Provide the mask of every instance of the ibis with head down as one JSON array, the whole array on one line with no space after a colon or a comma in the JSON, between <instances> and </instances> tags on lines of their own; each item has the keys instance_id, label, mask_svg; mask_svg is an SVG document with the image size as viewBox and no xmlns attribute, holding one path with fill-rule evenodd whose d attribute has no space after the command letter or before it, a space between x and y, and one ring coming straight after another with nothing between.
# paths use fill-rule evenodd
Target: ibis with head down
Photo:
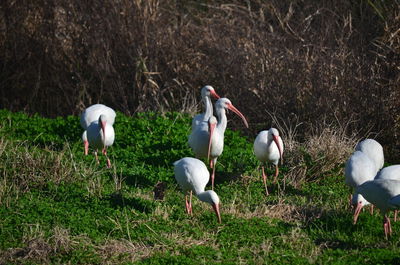
<instances>
[{"instance_id":1,"label":"ibis with head down","mask_svg":"<svg viewBox=\"0 0 400 265\"><path fill-rule=\"evenodd\" d=\"M198 199L211 205L217 217L219 223L221 223L221 219L219 207L220 203L219 197L214 191L210 190L205 191L205 187L209 181L210 175L208 170L205 164L201 161L195 158L186 157L174 162L174 168L175 178L177 182L185 194L185 200L186 210L189 215L192 215L192 193L194 192Z\"/></svg>"}]
</instances>

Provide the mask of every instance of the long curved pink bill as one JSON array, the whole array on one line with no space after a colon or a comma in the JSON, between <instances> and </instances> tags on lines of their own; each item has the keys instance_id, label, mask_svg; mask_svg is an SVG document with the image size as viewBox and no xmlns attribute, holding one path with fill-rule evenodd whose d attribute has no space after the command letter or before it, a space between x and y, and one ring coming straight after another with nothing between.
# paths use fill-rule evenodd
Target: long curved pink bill
<instances>
[{"instance_id":1,"label":"long curved pink bill","mask_svg":"<svg viewBox=\"0 0 400 265\"><path fill-rule=\"evenodd\" d=\"M221 224L221 219L219 207L219 204L213 204L212 206L217 216L219 224L220 222Z\"/></svg>"},{"instance_id":2,"label":"long curved pink bill","mask_svg":"<svg viewBox=\"0 0 400 265\"><path fill-rule=\"evenodd\" d=\"M213 97L217 99L220 99L220 96L213 90L210 91L210 92Z\"/></svg>"},{"instance_id":3,"label":"long curved pink bill","mask_svg":"<svg viewBox=\"0 0 400 265\"><path fill-rule=\"evenodd\" d=\"M280 162L282 166L283 160L283 155L281 147L279 143L279 136L274 135L273 138L273 139L275 143L278 148L280 157Z\"/></svg>"},{"instance_id":4,"label":"long curved pink bill","mask_svg":"<svg viewBox=\"0 0 400 265\"><path fill-rule=\"evenodd\" d=\"M228 109L232 110L235 113L240 117L241 117L244 123L247 128L249 127L248 124L248 123L246 119L242 113L235 107L231 104L229 106L228 104Z\"/></svg>"}]
</instances>

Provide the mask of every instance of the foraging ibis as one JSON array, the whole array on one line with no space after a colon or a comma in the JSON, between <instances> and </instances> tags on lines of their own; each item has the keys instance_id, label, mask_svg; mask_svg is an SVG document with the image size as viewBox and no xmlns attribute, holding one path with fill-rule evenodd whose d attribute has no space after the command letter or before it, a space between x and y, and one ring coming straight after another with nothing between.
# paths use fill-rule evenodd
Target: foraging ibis
<instances>
[{"instance_id":1,"label":"foraging ibis","mask_svg":"<svg viewBox=\"0 0 400 265\"><path fill-rule=\"evenodd\" d=\"M364 153L360 151L355 151L350 157L347 161L345 167L345 183L353 189L367 181L373 180L375 177L377 172L376 167L372 159ZM353 193L352 197L351 202L355 209L353 223L355 224L357 221L357 217L363 206L370 204L361 194Z\"/></svg>"},{"instance_id":2,"label":"foraging ibis","mask_svg":"<svg viewBox=\"0 0 400 265\"><path fill-rule=\"evenodd\" d=\"M215 98L215 99L219 99L220 97L215 91L215 90L212 86L206 85L201 90L201 98L204 105L204 113L198 114L193 118L192 123L192 132L199 125L203 123L207 123L209 118L213 115L213 108L211 98L211 96Z\"/></svg>"},{"instance_id":3,"label":"foraging ibis","mask_svg":"<svg viewBox=\"0 0 400 265\"><path fill-rule=\"evenodd\" d=\"M386 167L379 171L375 178L376 179L385 179L400 180L400 165L394 165ZM394 212L394 220L396 223L397 219L397 215L398 211L396 209Z\"/></svg>"},{"instance_id":4,"label":"foraging ibis","mask_svg":"<svg viewBox=\"0 0 400 265\"><path fill-rule=\"evenodd\" d=\"M387 179L400 180L400 165L393 165L384 168L379 171L375 178L376 179Z\"/></svg>"},{"instance_id":5,"label":"foraging ibis","mask_svg":"<svg viewBox=\"0 0 400 265\"><path fill-rule=\"evenodd\" d=\"M84 144L84 152L86 156L88 153L89 142L87 140L87 133L86 131L88 127L89 127L91 123L98 121L100 115L103 115L103 121L112 126L114 124L116 115L115 111L113 109L102 104L94 104L84 110L80 117L80 123L83 129L85 130L82 135L82 139Z\"/></svg>"},{"instance_id":6,"label":"foraging ibis","mask_svg":"<svg viewBox=\"0 0 400 265\"><path fill-rule=\"evenodd\" d=\"M264 166L267 161L272 162L275 166L275 170L274 183L276 183L278 174L279 174L279 169L278 164L280 160L282 161L283 149L284 151L283 142L276 128L270 128L269 130L265 130L260 132L257 136L255 140L253 145L254 153L257 158L262 164L262 175L266 193L266 195L270 194L268 192L266 180L266 175L264 170Z\"/></svg>"},{"instance_id":7,"label":"foraging ibis","mask_svg":"<svg viewBox=\"0 0 400 265\"><path fill-rule=\"evenodd\" d=\"M212 190L214 189L215 169L218 157L222 154L224 145L224 134L227 126L227 122L226 111L230 110L237 114L237 115L241 117L247 128L248 126L247 121L243 114L235 107L233 105L229 99L225 98L221 98L216 101L215 107L218 120L213 116L210 117L208 123L208 131L204 134L208 138L192 138L189 140L195 140L193 146L196 148L193 148L194 152L198 155L202 156L206 150L206 155L210 163L210 168L212 168L211 183L212 181ZM197 141L200 139L201 141Z\"/></svg>"},{"instance_id":8,"label":"foraging ibis","mask_svg":"<svg viewBox=\"0 0 400 265\"><path fill-rule=\"evenodd\" d=\"M365 182L356 188L356 193L360 194L367 200L374 205L379 208L381 213L384 217L383 222L385 236L386 238L391 235L392 231L391 227L390 220L387 216L387 212L391 210L396 210L400 209L400 180L384 179L378 179Z\"/></svg>"},{"instance_id":9,"label":"foraging ibis","mask_svg":"<svg viewBox=\"0 0 400 265\"><path fill-rule=\"evenodd\" d=\"M372 180L375 178L377 171L374 162L364 153L360 151L355 151L350 157L347 161L345 167L345 183L351 187L355 188L360 185L366 181Z\"/></svg>"},{"instance_id":10,"label":"foraging ibis","mask_svg":"<svg viewBox=\"0 0 400 265\"><path fill-rule=\"evenodd\" d=\"M98 119L98 120L93 122L88 126L86 131L87 139L90 145L95 149L95 155L97 163L98 159L97 153L98 149L102 148L102 153L106 156L107 160L107 167L109 168L111 167L111 163L107 155L107 148L113 144L115 138L115 134L113 126L109 123L106 123L107 119L105 115L101 114Z\"/></svg>"},{"instance_id":11,"label":"foraging ibis","mask_svg":"<svg viewBox=\"0 0 400 265\"><path fill-rule=\"evenodd\" d=\"M373 161L376 168L376 171L378 171L383 167L384 163L384 156L383 149L382 145L377 142L376 140L372 139L365 139L357 144L355 149L356 151L360 151L364 153Z\"/></svg>"},{"instance_id":12,"label":"foraging ibis","mask_svg":"<svg viewBox=\"0 0 400 265\"><path fill-rule=\"evenodd\" d=\"M186 210L189 215L193 214L192 213L192 206L191 202L192 196L193 191L198 198L198 199L202 201L210 204L213 208L217 217L219 223L221 223L221 218L220 214L219 205L220 201L218 195L214 191L210 190L205 191L205 187L209 181L210 175L208 170L205 164L201 161L195 158L186 157L174 162L174 168L175 178L178 183L185 194L185 198Z\"/></svg>"}]
</instances>

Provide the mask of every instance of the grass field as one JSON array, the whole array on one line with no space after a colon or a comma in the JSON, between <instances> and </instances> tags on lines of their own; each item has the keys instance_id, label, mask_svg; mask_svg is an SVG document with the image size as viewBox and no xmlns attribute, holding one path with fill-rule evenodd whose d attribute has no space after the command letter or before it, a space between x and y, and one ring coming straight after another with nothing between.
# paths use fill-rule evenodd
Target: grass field
<instances>
[{"instance_id":1,"label":"grass field","mask_svg":"<svg viewBox=\"0 0 400 265\"><path fill-rule=\"evenodd\" d=\"M211 207L194 198L193 217L186 216L183 195L174 181L172 163L185 156L193 156L186 142L191 122L189 116L176 113L158 114L150 113L127 117L119 113L115 124L116 140L108 152L113 164L111 169L106 169L104 157L100 156L101 164L97 165L93 155L84 156L78 117L49 119L1 110L0 118L0 264L124 264L128 263L159 264L281 264L285 263L296 264L400 264L399 223L393 223L393 237L388 240L384 239L381 217L377 211L372 215L367 210L361 213L357 225L352 225L352 216L347 204L349 190L344 183L343 170L344 158L330 161L325 150L312 153L311 140L288 147L277 185L269 182L270 196L265 196L257 160L252 153L252 140L228 129L226 135L224 152L218 161L215 190L221 198L222 224L218 224ZM164 181L167 186L164 201L154 201L153 188L158 181ZM268 171L270 177L273 172L272 166ZM284 175L288 180L283 184Z\"/></svg>"}]
</instances>

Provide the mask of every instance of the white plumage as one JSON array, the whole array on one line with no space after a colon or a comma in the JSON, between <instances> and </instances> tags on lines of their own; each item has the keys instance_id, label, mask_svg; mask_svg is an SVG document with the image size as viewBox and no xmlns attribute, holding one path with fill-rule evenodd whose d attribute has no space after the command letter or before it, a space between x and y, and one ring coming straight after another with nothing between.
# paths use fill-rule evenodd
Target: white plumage
<instances>
[{"instance_id":1,"label":"white plumage","mask_svg":"<svg viewBox=\"0 0 400 265\"><path fill-rule=\"evenodd\" d=\"M115 138L115 134L114 130L113 125L115 121L116 114L113 109L101 104L96 104L87 108L81 115L81 120L80 118L81 125L85 130L82 135L82 139L84 143L85 153L86 155L90 144L95 150L95 155L97 163L98 159L97 153L98 149L102 148L102 153L106 156L107 160L107 167L111 167L111 163L107 155L107 148L113 144Z\"/></svg>"},{"instance_id":2,"label":"white plumage","mask_svg":"<svg viewBox=\"0 0 400 265\"><path fill-rule=\"evenodd\" d=\"M376 179L385 179L400 180L400 165L393 165L384 168L379 171L375 178Z\"/></svg>"},{"instance_id":3,"label":"white plumage","mask_svg":"<svg viewBox=\"0 0 400 265\"><path fill-rule=\"evenodd\" d=\"M80 118L80 123L82 127L82 128L86 130L92 122L96 121L99 119L100 115L104 115L104 121L105 121L111 125L113 125L115 121L116 114L114 110L113 109L102 104L94 104L84 110Z\"/></svg>"},{"instance_id":4,"label":"white plumage","mask_svg":"<svg viewBox=\"0 0 400 265\"><path fill-rule=\"evenodd\" d=\"M94 104L87 108L83 111L80 117L80 122L81 126L84 130L83 134L82 135L82 140L84 144L84 152L86 156L88 153L89 144L88 139L87 133L86 131L90 124L99 120L100 115L103 115L103 121L112 126L114 124L116 115L115 111L113 109L102 104Z\"/></svg>"},{"instance_id":5,"label":"white plumage","mask_svg":"<svg viewBox=\"0 0 400 265\"><path fill-rule=\"evenodd\" d=\"M194 129L189 136L188 143L197 158L206 158L208 155L208 147L210 138L209 125L208 121L212 115L206 121L199 124ZM229 99L225 98L220 98L215 105L218 118L218 125L217 125L219 133L224 133L227 125L226 109L230 109L242 118L247 128L248 124L242 113L234 107ZM223 141L222 146L223 148Z\"/></svg>"},{"instance_id":6,"label":"white plumage","mask_svg":"<svg viewBox=\"0 0 400 265\"><path fill-rule=\"evenodd\" d=\"M373 204L380 209L380 211L384 218L384 227L385 237L391 234L392 230L391 227L390 220L387 216L387 212L391 210L396 210L400 208L400 180L382 179L378 179L366 182L356 188L356 193L358 193L365 197L366 200Z\"/></svg>"},{"instance_id":7,"label":"white plumage","mask_svg":"<svg viewBox=\"0 0 400 265\"><path fill-rule=\"evenodd\" d=\"M201 98L204 105L204 113L197 114L192 120L192 132L198 126L203 123L207 124L208 120L213 114L213 108L211 100L211 96L217 99L221 98L220 97L215 91L213 87L208 85L204 86L201 90Z\"/></svg>"},{"instance_id":8,"label":"white plumage","mask_svg":"<svg viewBox=\"0 0 400 265\"><path fill-rule=\"evenodd\" d=\"M364 153L360 151L355 151L350 157L347 161L345 167L345 183L353 189L367 181L373 180L376 176L377 170L373 160L368 156ZM353 193L351 200L351 202L355 209L354 214L353 222L356 223L360 210L361 212L362 207L368 205L369 203L361 194Z\"/></svg>"},{"instance_id":9,"label":"white plumage","mask_svg":"<svg viewBox=\"0 0 400 265\"><path fill-rule=\"evenodd\" d=\"M278 130L274 128L270 128L269 130L265 130L260 132L257 136L255 140L253 145L254 153L257 159L261 162L262 166L262 172L263 180L267 196L268 192L266 180L266 176L264 168L265 163L270 162L275 165L275 171L274 182L276 182L279 173L279 169L278 164L280 159L281 161L284 149L283 142L279 134Z\"/></svg>"},{"instance_id":10,"label":"white plumage","mask_svg":"<svg viewBox=\"0 0 400 265\"><path fill-rule=\"evenodd\" d=\"M204 151L206 151L206 155L210 161L210 166L213 170L211 175L212 189L214 189L215 169L218 157L222 154L224 145L224 134L227 126L227 122L226 111L230 110L240 116L247 127L248 127L247 121L243 114L235 107L233 105L229 99L225 98L221 98L216 101L215 107L218 120L213 116L210 117L208 123L208 131L206 135L203 131L198 131L189 138L189 142L191 143L194 148L193 149L196 155L201 157L204 155ZM206 139L205 135L209 136Z\"/></svg>"},{"instance_id":11,"label":"white plumage","mask_svg":"<svg viewBox=\"0 0 400 265\"><path fill-rule=\"evenodd\" d=\"M393 165L384 168L379 171L375 178L376 179L385 179L400 180L400 165ZM396 223L397 219L397 215L398 211L396 209L394 212L394 220Z\"/></svg>"},{"instance_id":12,"label":"white plumage","mask_svg":"<svg viewBox=\"0 0 400 265\"><path fill-rule=\"evenodd\" d=\"M372 139L366 139L358 143L355 149L356 151L360 151L367 155L374 163L375 167L376 167L376 171L378 171L383 167L384 163L384 157L383 148L376 140Z\"/></svg>"},{"instance_id":13,"label":"white plumage","mask_svg":"<svg viewBox=\"0 0 400 265\"><path fill-rule=\"evenodd\" d=\"M360 185L366 181L373 180L379 170L383 167L384 163L384 157L383 148L376 140L372 139L365 139L356 145L355 151L348 161L347 161L345 170L346 182L350 187L355 188ZM351 199L351 203L354 207L355 210L354 215L354 223L356 223L359 214L363 206L370 204L361 194L354 193ZM373 209L371 206L371 213Z\"/></svg>"},{"instance_id":14,"label":"white plumage","mask_svg":"<svg viewBox=\"0 0 400 265\"><path fill-rule=\"evenodd\" d=\"M373 161L364 153L360 151L355 151L350 157L347 161L345 167L345 183L351 187L355 188L360 185L369 180L373 180L376 175L377 171Z\"/></svg>"},{"instance_id":15,"label":"white plumage","mask_svg":"<svg viewBox=\"0 0 400 265\"><path fill-rule=\"evenodd\" d=\"M186 209L187 213L191 215L192 213L192 207L191 202L192 196L192 192L202 201L210 204L213 208L215 212L218 219L219 223L221 223L221 219L220 215L219 206L220 201L218 196L215 192L211 190L205 191L205 187L209 181L210 174L205 164L201 161L195 158L186 157L174 162L174 168L175 178L177 182L185 193ZM191 198L188 201L188 196Z\"/></svg>"}]
</instances>

